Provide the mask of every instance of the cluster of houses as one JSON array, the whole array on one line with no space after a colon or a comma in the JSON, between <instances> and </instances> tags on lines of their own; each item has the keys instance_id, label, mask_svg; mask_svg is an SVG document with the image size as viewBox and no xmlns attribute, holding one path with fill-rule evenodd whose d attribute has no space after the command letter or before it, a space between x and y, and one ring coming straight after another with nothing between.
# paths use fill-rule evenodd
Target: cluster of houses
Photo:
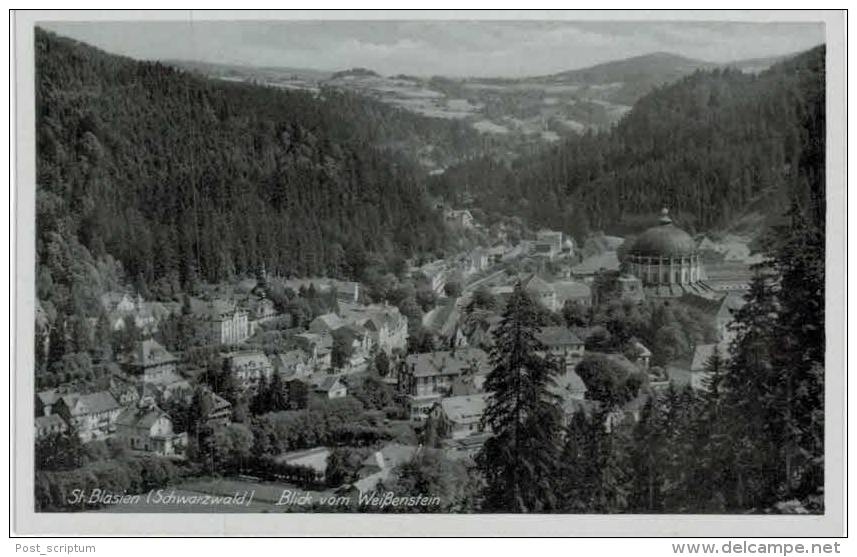
<instances>
[{"instance_id":1,"label":"cluster of houses","mask_svg":"<svg viewBox=\"0 0 857 557\"><path fill-rule=\"evenodd\" d=\"M595 277L607 271L615 274L620 298L640 301L646 296L642 277L621 271L618 254L623 238L600 235L589 239L576 253L574 242L560 231L540 230L534 239L512 246L479 247L445 260L436 260L411 270L424 276L430 288L446 300L424 316L422 325L442 338L448 350L407 354L408 320L397 308L384 304L361 304L359 283L322 278L283 281L295 291L335 292L338 310L313 318L306 330L290 332L293 348L272 354L246 347L245 342L267 322L280 317L268 295L264 271L239 294L175 303L148 302L125 293L109 293L101 299L112 330L118 331L132 323L146 337L116 359L119 368L107 381L85 388L65 386L36 393L36 437L72 430L84 441L111 438L122 439L131 450L170 456L183 454L187 434L176 434L171 416L162 409L172 400L190 401L196 392L189 379L195 372L150 336L169 315L189 314L206 344L222 346L221 363L241 390L253 392L277 374L286 384L297 380L319 395L331 399L347 396L344 374L365 371L377 352L398 356L394 381L412 422L435 421L445 432L447 452L456 459L473 456L490 433L483 429L482 419L490 394L484 384L491 367L486 351L493 341L492 333L500 320L499 311L475 310L463 315L473 291L446 298L445 286L454 279L462 282L509 258L528 257L552 262L551 268L566 269L557 275L531 273L479 279L502 307L518 281L536 302L557 313L568 303L588 308L595 302ZM563 363L554 388L567 418L593 404L586 399L587 388L574 369L584 356L587 331L561 326L542 327L537 336L547 353ZM715 313L720 342L697 346L686 377L693 388L706 388L705 364L716 350L725 356L732 335L729 325L744 302L740 293L727 293L706 302L720 304ZM357 482L342 489L364 491L385 480L395 466L413 457L418 448L391 443L368 458ZM630 355L608 354L630 370L650 372L651 351L635 340ZM212 425L229 423L232 413L231 403L206 388L208 414L204 420ZM320 448L293 454L295 464L326 467L326 449ZM477 226L468 210L449 210L444 214L449 224L467 229ZM650 376L652 387L671 378ZM337 349L347 345L344 359Z\"/></svg>"},{"instance_id":2,"label":"cluster of houses","mask_svg":"<svg viewBox=\"0 0 857 557\"><path fill-rule=\"evenodd\" d=\"M406 350L408 337L407 318L399 312L398 308L385 304L374 304L368 305L340 302L338 313L331 312L316 317L309 325L308 331L296 336L318 364L329 366L335 336L337 336L350 346L350 359L339 366L344 371L357 371L365 368L372 354L378 351L383 351L389 356Z\"/></svg>"},{"instance_id":3,"label":"cluster of houses","mask_svg":"<svg viewBox=\"0 0 857 557\"><path fill-rule=\"evenodd\" d=\"M245 344L265 322L280 317L266 293L266 279L263 271L255 282L231 295L206 299L192 298L183 303L147 302L126 293L109 293L101 298L112 330L118 331L132 323L142 336L127 353L117 355L105 379L71 383L36 393L35 433L37 437L73 430L85 442L110 438L123 438L132 450L147 451L164 455L179 455L186 443L181 434L174 434L170 416L161 408L171 401L190 403L195 391L192 378L200 372L151 337L162 321L171 315L188 314L205 344L222 347L219 356L222 369L229 373L240 391L253 392L278 373L285 383L299 381L326 398L346 397L347 389L340 375L332 375L333 371L349 372L365 369L372 355L379 350L391 355L405 350L407 343L407 319L394 307L386 305L363 305L358 303L359 284L329 279L298 280L288 286L298 289L312 285L319 292L336 291L340 312L322 315L311 322L309 330L291 334L295 348L270 355ZM205 421L211 425L229 423L232 412L230 403L205 387L202 395L209 398L205 407L212 409ZM352 343L349 361L338 370L333 370L331 357L335 335L341 335Z\"/></svg>"},{"instance_id":4,"label":"cluster of houses","mask_svg":"<svg viewBox=\"0 0 857 557\"><path fill-rule=\"evenodd\" d=\"M185 434L174 433L172 418L160 407L169 401L181 400L188 404L194 395L193 386L177 370L178 359L152 338L137 342L130 353L123 355L119 369L114 369L109 378L85 388L67 385L38 392L35 398L35 435L40 437L72 430L85 442L111 438L124 440L130 449L168 456L182 455L187 440ZM204 390L201 395L209 399L206 406L211 411L203 420L211 424L227 422L231 416L231 405L212 391Z\"/></svg>"},{"instance_id":5,"label":"cluster of houses","mask_svg":"<svg viewBox=\"0 0 857 557\"><path fill-rule=\"evenodd\" d=\"M489 433L483 430L481 420L490 393L485 390L485 381L492 367L486 350L490 334L484 336L470 335L460 345L449 350L408 354L397 370L397 388L405 399L409 417L413 422L421 422L432 416L446 432L448 451L455 457L472 456ZM584 342L572 331L566 327L543 327L536 336L545 347L543 356L549 353L562 362L562 371L554 388L569 416L585 403L586 386L574 370L585 354ZM496 315L488 321L495 326L499 319Z\"/></svg>"},{"instance_id":6,"label":"cluster of houses","mask_svg":"<svg viewBox=\"0 0 857 557\"><path fill-rule=\"evenodd\" d=\"M371 453L362 461L355 480L338 487L335 491L336 496L351 497L352 501L357 501L359 496L365 495L377 490L380 483L382 485L392 479L395 468L410 461L420 453L421 447L393 442L389 442ZM328 471L329 457L332 451L327 447L316 447L310 449L287 452L277 457L277 462L293 466L300 466L311 469L315 472L315 479L320 482L324 480Z\"/></svg>"}]
</instances>

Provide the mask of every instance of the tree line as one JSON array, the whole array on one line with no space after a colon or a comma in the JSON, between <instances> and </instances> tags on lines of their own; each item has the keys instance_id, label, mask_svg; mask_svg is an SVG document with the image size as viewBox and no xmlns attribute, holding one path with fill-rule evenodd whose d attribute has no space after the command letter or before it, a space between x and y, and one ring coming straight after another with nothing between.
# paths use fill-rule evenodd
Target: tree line
<instances>
[{"instance_id":1,"label":"tree line","mask_svg":"<svg viewBox=\"0 0 857 557\"><path fill-rule=\"evenodd\" d=\"M757 266L744 306L733 315L735 339L724 354L716 350L707 364L706 390L696 391L671 384L664 392L647 392L644 406L628 410L627 380L595 385L596 375L580 369L595 404L575 413L565 422L550 386L560 372L556 361L539 355L544 349L534 336L545 320L519 284L507 305L490 353L493 367L484 387L492 393L482 422L492 433L477 462L485 480L481 508L490 512L656 513L788 512L789 507L800 506L811 512L823 512L824 458L824 211L813 204L803 211L795 200L784 224L769 235L767 260ZM813 199L824 199L824 173L816 166L807 178L814 191ZM803 162L809 169L821 159L811 157Z\"/></svg>"},{"instance_id":2,"label":"tree line","mask_svg":"<svg viewBox=\"0 0 857 557\"><path fill-rule=\"evenodd\" d=\"M813 119L812 106L825 85L824 50L823 45L778 64L757 75L730 69L700 70L672 84L661 86L639 99L629 113L612 129L602 132L588 132L549 149L511 161L483 154L454 166L431 180L431 191L462 203L471 197L473 206L495 214L518 214L535 226L547 226L583 238L590 231L607 229L622 234L642 224L642 219L667 205L688 229L700 231L726 226L750 210L776 221L795 198L807 209L813 190L801 168L801 159L822 154L807 135L806 121Z\"/></svg>"},{"instance_id":3,"label":"tree line","mask_svg":"<svg viewBox=\"0 0 857 557\"><path fill-rule=\"evenodd\" d=\"M273 275L360 278L370 256L384 261L442 249L447 239L441 217L425 200L423 173L411 158L390 146L399 137L420 132L442 144L460 144L462 132L420 119L348 93L325 91L323 95L205 79L158 63L136 62L36 29L37 267L40 301L53 307L49 314L73 315L77 309L93 311L98 292L117 284L131 283L138 289L173 293L175 300L199 283L251 275L263 265Z\"/></svg>"}]
</instances>

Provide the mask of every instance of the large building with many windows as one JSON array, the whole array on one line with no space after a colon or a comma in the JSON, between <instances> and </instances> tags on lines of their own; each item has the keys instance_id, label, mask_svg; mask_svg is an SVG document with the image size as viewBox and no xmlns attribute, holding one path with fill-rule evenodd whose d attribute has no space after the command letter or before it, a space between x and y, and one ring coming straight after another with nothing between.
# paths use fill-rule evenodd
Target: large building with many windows
<instances>
[{"instance_id":1,"label":"large building with many windows","mask_svg":"<svg viewBox=\"0 0 857 557\"><path fill-rule=\"evenodd\" d=\"M659 224L646 230L636 239L628 250L625 259L626 269L641 280L647 294L657 296L679 296L687 292L694 292L699 288L699 284L704 278L704 272L699 254L693 239L689 234L674 224L666 208L662 210Z\"/></svg>"}]
</instances>

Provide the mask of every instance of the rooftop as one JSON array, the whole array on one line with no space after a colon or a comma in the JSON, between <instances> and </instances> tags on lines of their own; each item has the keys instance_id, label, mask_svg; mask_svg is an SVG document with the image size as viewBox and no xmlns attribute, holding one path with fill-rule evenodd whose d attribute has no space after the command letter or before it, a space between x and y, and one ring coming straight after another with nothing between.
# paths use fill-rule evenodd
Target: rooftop
<instances>
[{"instance_id":1,"label":"rooftop","mask_svg":"<svg viewBox=\"0 0 857 557\"><path fill-rule=\"evenodd\" d=\"M557 281L552 284L553 288L556 292L558 297L564 300L585 299L591 298L591 288L587 285L581 282L573 281Z\"/></svg>"},{"instance_id":2,"label":"rooftop","mask_svg":"<svg viewBox=\"0 0 857 557\"><path fill-rule=\"evenodd\" d=\"M271 367L271 362L270 361L263 351L253 351L233 352L228 355L229 363L232 369L236 369L246 367Z\"/></svg>"},{"instance_id":3,"label":"rooftop","mask_svg":"<svg viewBox=\"0 0 857 557\"><path fill-rule=\"evenodd\" d=\"M284 453L276 457L276 462L292 465L306 466L313 469L317 472L324 473L327 468L327 459L331 452L330 448L324 447L317 447L309 449Z\"/></svg>"},{"instance_id":4,"label":"rooftop","mask_svg":"<svg viewBox=\"0 0 857 557\"><path fill-rule=\"evenodd\" d=\"M480 421L487 405L487 400L491 393L483 393L481 394L458 396L443 398L440 403L442 409L444 413L449 420L458 424L472 424Z\"/></svg>"},{"instance_id":5,"label":"rooftop","mask_svg":"<svg viewBox=\"0 0 857 557\"><path fill-rule=\"evenodd\" d=\"M664 208L662 212L659 224L648 229L638 236L629 250L630 254L642 256L667 257L676 257L692 255L696 253L696 244L688 233L674 225L668 213L668 209Z\"/></svg>"},{"instance_id":6,"label":"rooftop","mask_svg":"<svg viewBox=\"0 0 857 557\"><path fill-rule=\"evenodd\" d=\"M579 275L583 275L594 274L602 270L615 271L620 269L620 263L616 251L608 251L602 253L590 256L585 259L580 263L572 267L572 273Z\"/></svg>"},{"instance_id":7,"label":"rooftop","mask_svg":"<svg viewBox=\"0 0 857 557\"><path fill-rule=\"evenodd\" d=\"M93 393L80 395L78 394L72 394L64 395L62 399L68 408L71 416L78 416L115 410L121 407L112 394L107 391L101 391Z\"/></svg>"},{"instance_id":8,"label":"rooftop","mask_svg":"<svg viewBox=\"0 0 857 557\"><path fill-rule=\"evenodd\" d=\"M397 443L389 443L368 457L363 462L363 466L369 468L377 468L382 470L391 469L396 466L403 464L411 460L419 450L418 446L404 445Z\"/></svg>"},{"instance_id":9,"label":"rooftop","mask_svg":"<svg viewBox=\"0 0 857 557\"><path fill-rule=\"evenodd\" d=\"M54 427L65 427L65 422L62 417L56 414L52 414L47 416L43 416L35 418L35 425L36 429L44 429Z\"/></svg>"},{"instance_id":10,"label":"rooftop","mask_svg":"<svg viewBox=\"0 0 857 557\"><path fill-rule=\"evenodd\" d=\"M156 406L144 408L136 407L126 409L120 413L116 421L116 425L121 425L129 427L148 429L158 420L165 417L169 419L168 414Z\"/></svg>"},{"instance_id":11,"label":"rooftop","mask_svg":"<svg viewBox=\"0 0 857 557\"><path fill-rule=\"evenodd\" d=\"M148 367L172 363L177 361L176 357L169 352L159 343L153 339L147 339L137 343L130 355L129 364L140 367Z\"/></svg>"},{"instance_id":12,"label":"rooftop","mask_svg":"<svg viewBox=\"0 0 857 557\"><path fill-rule=\"evenodd\" d=\"M540 329L535 336L541 343L549 347L557 346L578 345L582 345L583 341L567 327L561 326L548 326Z\"/></svg>"},{"instance_id":13,"label":"rooftop","mask_svg":"<svg viewBox=\"0 0 857 557\"><path fill-rule=\"evenodd\" d=\"M190 299L191 312L196 318L201 319L215 321L223 320L228 316L230 316L239 311L235 303L224 299L218 298L210 300L206 300L195 298Z\"/></svg>"},{"instance_id":14,"label":"rooftop","mask_svg":"<svg viewBox=\"0 0 857 557\"><path fill-rule=\"evenodd\" d=\"M709 360L713 356L715 349L719 349L719 353L722 358L728 358L728 347L721 344L700 344L695 346L694 352L690 369L691 372L705 371Z\"/></svg>"},{"instance_id":15,"label":"rooftop","mask_svg":"<svg viewBox=\"0 0 857 557\"><path fill-rule=\"evenodd\" d=\"M454 354L450 351L441 351L407 355L406 364L412 368L415 376L455 375L459 375L474 365L479 370L490 368L489 356L483 350L476 348L461 348L456 350Z\"/></svg>"}]
</instances>

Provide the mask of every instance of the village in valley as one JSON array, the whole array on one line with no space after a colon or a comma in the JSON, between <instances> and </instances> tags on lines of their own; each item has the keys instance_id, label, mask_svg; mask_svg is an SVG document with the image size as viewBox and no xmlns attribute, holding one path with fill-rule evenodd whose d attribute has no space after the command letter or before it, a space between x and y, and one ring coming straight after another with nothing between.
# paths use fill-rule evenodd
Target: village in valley
<instances>
[{"instance_id":1,"label":"village in valley","mask_svg":"<svg viewBox=\"0 0 857 557\"><path fill-rule=\"evenodd\" d=\"M470 466L490 433L482 417L490 395L484 383L492 368L490 352L506 300L520 287L537 303L546 324L537 335L544 356L554 357L562 366L553 387L567 422L577 413L590 414L608 401L587 390L611 388L597 374L605 374L629 392L606 414L606 427L637 420L647 400L668 388L706 389L712 353L727 357L733 313L743 305L754 255L703 235L694 238L673 223L666 208L652 218L653 226L633 239L594 233L579 245L564 232L542 229L535 232L479 223L468 210L437 205L450 232L469 239L470 248L441 259L409 261L398 277L391 273L372 285L329 277L299 278L268 275L263 265L252 277L204 287L195 295L184 294L179 301L148 298L132 287L103 293L99 315L86 318L91 360L82 361L78 353L64 370L37 378L35 436L46 458L64 458L75 444L102 445L105 455L125 451L168 463L185 493L227 493L262 488L261 509L284 504L278 486L290 493L369 496L426 447L439 448L448 460ZM695 336L668 337L657 346L648 346L639 337L624 335L616 314L644 306L682 309L694 322ZM64 341L56 331L42 330L40 337L45 355ZM82 508L99 508L109 496L100 488L96 497L74 501ZM677 320L662 327L687 326Z\"/></svg>"},{"instance_id":2,"label":"village in valley","mask_svg":"<svg viewBox=\"0 0 857 557\"><path fill-rule=\"evenodd\" d=\"M776 52L757 52L758 35L784 40L777 26L690 25L591 25L616 49L584 58L558 56L554 47L529 57L541 34L562 39L576 53L579 30L574 22L200 21L48 22L35 27L35 266L21 276L33 276L32 360L25 402L33 401L33 507L36 513L99 512L716 514L825 513L826 234L824 25L807 25L799 42L785 41ZM344 54L371 36L395 51L415 33L432 56L405 51L397 69L381 58L376 69ZM651 52L645 37L673 36L673 31L706 43L704 51ZM481 56L466 62L462 37L484 42ZM224 66L223 53L234 46L243 66ZM720 53L719 44L741 36L744 47ZM299 54L303 70L281 65ZM451 76L431 75L429 60ZM517 64L495 55L501 45ZM212 49L182 43L191 36Z\"/></svg>"}]
</instances>

